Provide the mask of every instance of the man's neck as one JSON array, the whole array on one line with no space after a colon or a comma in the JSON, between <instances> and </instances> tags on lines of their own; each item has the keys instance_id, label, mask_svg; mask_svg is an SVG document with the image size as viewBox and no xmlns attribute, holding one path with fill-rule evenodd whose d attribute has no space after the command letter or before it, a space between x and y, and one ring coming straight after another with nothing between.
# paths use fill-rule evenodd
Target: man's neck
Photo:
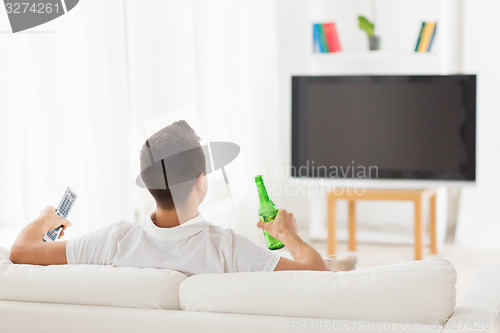
<instances>
[{"instance_id":1,"label":"man's neck","mask_svg":"<svg viewBox=\"0 0 500 333\"><path fill-rule=\"evenodd\" d=\"M158 208L153 212L152 216L153 223L157 226L161 228L171 228L179 225L189 220L198 216L198 209L194 209L178 210L174 209L170 210L165 210Z\"/></svg>"}]
</instances>

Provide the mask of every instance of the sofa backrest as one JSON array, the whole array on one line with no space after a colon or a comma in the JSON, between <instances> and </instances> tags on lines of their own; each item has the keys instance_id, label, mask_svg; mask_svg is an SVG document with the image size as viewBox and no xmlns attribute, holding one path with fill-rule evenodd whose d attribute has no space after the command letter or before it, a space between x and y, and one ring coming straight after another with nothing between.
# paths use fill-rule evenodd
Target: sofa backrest
<instances>
[{"instance_id":1,"label":"sofa backrest","mask_svg":"<svg viewBox=\"0 0 500 333\"><path fill-rule=\"evenodd\" d=\"M245 314L256 314L354 320L368 320L394 322L415 322L435 324L442 324L454 312L456 292L455 288L456 278L456 271L448 261L440 259L431 260L384 266L349 272L314 272L310 271L292 272L288 271L278 272L263 272L195 275L181 282L179 296L181 309L193 311L226 312Z\"/></svg>"},{"instance_id":2,"label":"sofa backrest","mask_svg":"<svg viewBox=\"0 0 500 333\"><path fill-rule=\"evenodd\" d=\"M456 270L447 260L437 259L377 267L355 271L339 273L304 271L201 274L190 277L176 271L160 269L118 267L91 265L59 265L49 266L15 265L8 260L8 251L0 248L0 299L5 300L115 306L142 308L177 309L196 311L286 316L335 319L399 322L443 323L452 313L455 307Z\"/></svg>"},{"instance_id":3,"label":"sofa backrest","mask_svg":"<svg viewBox=\"0 0 500 333\"><path fill-rule=\"evenodd\" d=\"M74 304L113 306L140 308L171 309L179 309L178 294L178 288L181 281L188 277L180 272L171 270L146 268L117 267L94 265L57 265L47 266L25 265L14 265L8 259L8 251L0 248L0 300L7 300Z\"/></svg>"}]
</instances>

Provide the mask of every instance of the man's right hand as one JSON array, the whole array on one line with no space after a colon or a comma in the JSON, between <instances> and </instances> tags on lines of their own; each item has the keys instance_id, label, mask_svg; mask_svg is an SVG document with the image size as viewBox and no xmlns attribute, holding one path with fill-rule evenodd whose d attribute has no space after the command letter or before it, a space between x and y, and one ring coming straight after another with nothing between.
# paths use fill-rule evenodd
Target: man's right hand
<instances>
[{"instance_id":1,"label":"man's right hand","mask_svg":"<svg viewBox=\"0 0 500 333\"><path fill-rule=\"evenodd\" d=\"M273 221L269 222L258 221L257 227L266 231L272 236L277 239L285 243L291 238L298 237L297 227L297 223L292 213L288 212L284 209L280 209L276 217Z\"/></svg>"},{"instance_id":2,"label":"man's right hand","mask_svg":"<svg viewBox=\"0 0 500 333\"><path fill-rule=\"evenodd\" d=\"M276 217L273 221L267 223L259 220L257 224L257 227L266 231L272 236L282 242L291 253L294 260L290 260L286 258L282 257L275 268L276 271L285 270L308 270L329 271L320 254L313 248L306 243L298 236L297 227L297 223L292 213L290 213L283 209L280 209Z\"/></svg>"}]
</instances>

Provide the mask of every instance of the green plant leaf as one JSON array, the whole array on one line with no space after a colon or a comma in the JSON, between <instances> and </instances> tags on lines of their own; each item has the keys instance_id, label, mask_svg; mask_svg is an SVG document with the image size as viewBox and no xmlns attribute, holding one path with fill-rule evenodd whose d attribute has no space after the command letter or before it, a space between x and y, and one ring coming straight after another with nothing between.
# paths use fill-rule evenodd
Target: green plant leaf
<instances>
[{"instance_id":1,"label":"green plant leaf","mask_svg":"<svg viewBox=\"0 0 500 333\"><path fill-rule=\"evenodd\" d=\"M374 36L374 24L369 21L366 17L362 16L358 16L359 26L359 28L365 31L368 35L369 36Z\"/></svg>"}]
</instances>

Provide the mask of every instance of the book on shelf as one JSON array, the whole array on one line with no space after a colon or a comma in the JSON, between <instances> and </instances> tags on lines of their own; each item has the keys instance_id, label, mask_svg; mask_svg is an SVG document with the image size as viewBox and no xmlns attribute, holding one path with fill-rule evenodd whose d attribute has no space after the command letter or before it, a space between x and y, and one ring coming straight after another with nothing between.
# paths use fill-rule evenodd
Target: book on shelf
<instances>
[{"instance_id":1,"label":"book on shelf","mask_svg":"<svg viewBox=\"0 0 500 333\"><path fill-rule=\"evenodd\" d=\"M423 22L420 31L415 49L415 52L430 52L436 34L437 26L437 22Z\"/></svg>"},{"instance_id":2,"label":"book on shelf","mask_svg":"<svg viewBox=\"0 0 500 333\"><path fill-rule=\"evenodd\" d=\"M320 40L321 52L324 53L328 53L329 51L324 29L323 24L319 24L319 32Z\"/></svg>"},{"instance_id":3,"label":"book on shelf","mask_svg":"<svg viewBox=\"0 0 500 333\"><path fill-rule=\"evenodd\" d=\"M319 24L313 24L313 49L314 53L318 53L322 52L321 49L320 32L319 28Z\"/></svg>"},{"instance_id":4,"label":"book on shelf","mask_svg":"<svg viewBox=\"0 0 500 333\"><path fill-rule=\"evenodd\" d=\"M316 53L328 53L341 51L341 46L336 26L334 22L329 22L325 23L317 23L313 24L313 51Z\"/></svg>"},{"instance_id":5,"label":"book on shelf","mask_svg":"<svg viewBox=\"0 0 500 333\"><path fill-rule=\"evenodd\" d=\"M341 51L341 47L340 42L335 23L333 22L329 22L331 23L325 23L323 24L323 28L327 42L329 50L329 52L336 52Z\"/></svg>"}]
</instances>

